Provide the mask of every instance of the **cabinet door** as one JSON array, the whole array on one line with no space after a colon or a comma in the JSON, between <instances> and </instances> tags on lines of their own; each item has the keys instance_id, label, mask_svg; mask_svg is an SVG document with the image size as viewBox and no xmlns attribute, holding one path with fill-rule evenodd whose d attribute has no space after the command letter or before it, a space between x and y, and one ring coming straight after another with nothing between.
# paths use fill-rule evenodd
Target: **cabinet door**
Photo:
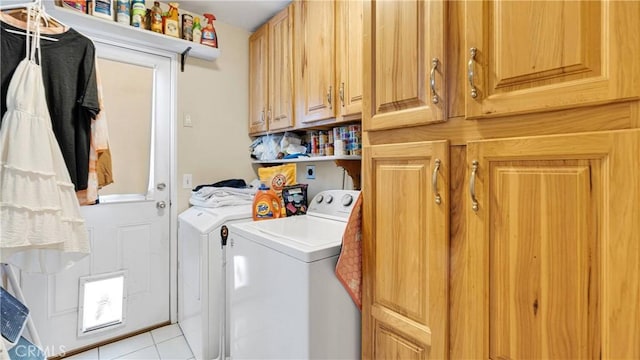
<instances>
[{"instance_id":1,"label":"cabinet door","mask_svg":"<svg viewBox=\"0 0 640 360\"><path fill-rule=\"evenodd\" d=\"M600 358L623 359L640 358L640 308L637 303L640 290L640 175L637 158L640 151L640 129L607 132L483 141L468 143L468 162L478 161L476 173L471 165L471 191L477 199L478 211L468 210L466 319L469 337L463 345L461 358L488 359L587 359Z\"/></svg>"},{"instance_id":2,"label":"cabinet door","mask_svg":"<svg viewBox=\"0 0 640 360\"><path fill-rule=\"evenodd\" d=\"M444 55L444 16L445 8L442 1L402 0L404 1L367 1L364 5L364 25L363 29L364 45L364 82L363 125L366 130L374 130L428 124L445 120L445 106ZM433 88L430 86L433 74Z\"/></svg>"},{"instance_id":3,"label":"cabinet door","mask_svg":"<svg viewBox=\"0 0 640 360\"><path fill-rule=\"evenodd\" d=\"M444 359L448 357L448 323L449 195L449 154L447 141L365 146L363 157L365 173L363 265L364 292L363 305L363 359Z\"/></svg>"},{"instance_id":4,"label":"cabinet door","mask_svg":"<svg viewBox=\"0 0 640 360\"><path fill-rule=\"evenodd\" d=\"M253 134L263 132L267 130L267 124L266 117L267 113L268 59L268 41L267 34L268 24L265 24L255 32L251 36L249 40L249 74L249 134Z\"/></svg>"},{"instance_id":5,"label":"cabinet door","mask_svg":"<svg viewBox=\"0 0 640 360\"><path fill-rule=\"evenodd\" d=\"M363 91L362 83L363 73L362 64L363 66L362 53L363 43L362 34L363 18L362 20L363 4L363 0L337 1L336 18L337 44L336 51L338 71L338 79L336 85L338 89L338 94L339 108L338 112L340 119L349 120L350 116L357 118L361 116Z\"/></svg>"},{"instance_id":6,"label":"cabinet door","mask_svg":"<svg viewBox=\"0 0 640 360\"><path fill-rule=\"evenodd\" d=\"M335 38L334 21L335 1L326 1L304 0L295 3L296 41L296 57L295 61L296 67L297 109L296 118L299 123L306 123L335 117L336 89L334 88L336 76L335 69Z\"/></svg>"},{"instance_id":7,"label":"cabinet door","mask_svg":"<svg viewBox=\"0 0 640 360\"><path fill-rule=\"evenodd\" d=\"M469 74L473 73L466 85L466 113L468 118L473 118L565 108L624 99L637 98L640 93L640 67L637 60L640 55L640 23L637 18L640 13L640 1L568 1L466 1L466 58ZM474 61L471 56L471 48L477 48Z\"/></svg>"},{"instance_id":8,"label":"cabinet door","mask_svg":"<svg viewBox=\"0 0 640 360\"><path fill-rule=\"evenodd\" d=\"M269 106L267 113L270 131L280 130L292 127L294 123L293 120L293 78L292 55L292 23L289 11L291 6L279 13L269 21Z\"/></svg>"}]
</instances>

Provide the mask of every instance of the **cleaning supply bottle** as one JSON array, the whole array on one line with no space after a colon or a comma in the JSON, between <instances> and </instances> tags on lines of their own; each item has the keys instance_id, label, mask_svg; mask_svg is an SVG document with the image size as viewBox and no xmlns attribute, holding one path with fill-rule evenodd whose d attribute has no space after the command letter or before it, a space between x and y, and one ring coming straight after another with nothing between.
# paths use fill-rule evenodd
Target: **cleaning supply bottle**
<instances>
[{"instance_id":1,"label":"cleaning supply bottle","mask_svg":"<svg viewBox=\"0 0 640 360\"><path fill-rule=\"evenodd\" d=\"M128 25L131 23L131 4L130 0L116 0L116 21Z\"/></svg>"},{"instance_id":2,"label":"cleaning supply bottle","mask_svg":"<svg viewBox=\"0 0 640 360\"><path fill-rule=\"evenodd\" d=\"M146 8L144 0L131 0L131 25L135 27L142 28L146 28L145 20L146 12Z\"/></svg>"},{"instance_id":3,"label":"cleaning supply bottle","mask_svg":"<svg viewBox=\"0 0 640 360\"><path fill-rule=\"evenodd\" d=\"M198 43L198 45L201 41L202 31L200 22L200 18L196 16L193 21L192 34L192 41Z\"/></svg>"},{"instance_id":4,"label":"cleaning supply bottle","mask_svg":"<svg viewBox=\"0 0 640 360\"><path fill-rule=\"evenodd\" d=\"M202 35L201 44L209 46L216 48L218 47L218 42L217 35L215 29L212 22L216 19L214 15L208 13L203 15L207 20L207 24L202 30Z\"/></svg>"},{"instance_id":5,"label":"cleaning supply bottle","mask_svg":"<svg viewBox=\"0 0 640 360\"><path fill-rule=\"evenodd\" d=\"M252 212L254 221L278 218L281 216L281 203L277 194L262 182L254 197Z\"/></svg>"},{"instance_id":6,"label":"cleaning supply bottle","mask_svg":"<svg viewBox=\"0 0 640 360\"><path fill-rule=\"evenodd\" d=\"M163 14L162 10L158 1L154 1L154 5L152 8L152 17L150 21L151 22L150 26L150 30L155 32L162 33L163 33L162 22L162 14Z\"/></svg>"}]
</instances>

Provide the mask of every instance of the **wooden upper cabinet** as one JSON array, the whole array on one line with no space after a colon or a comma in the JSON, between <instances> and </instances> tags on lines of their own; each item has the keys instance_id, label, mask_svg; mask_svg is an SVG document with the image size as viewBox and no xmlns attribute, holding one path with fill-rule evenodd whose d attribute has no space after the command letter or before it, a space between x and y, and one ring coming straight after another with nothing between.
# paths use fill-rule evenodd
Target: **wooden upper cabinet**
<instances>
[{"instance_id":1,"label":"wooden upper cabinet","mask_svg":"<svg viewBox=\"0 0 640 360\"><path fill-rule=\"evenodd\" d=\"M472 118L532 112L637 98L640 93L640 66L637 60L640 56L640 2L634 1L466 1L466 57L469 80L466 85L466 117ZM473 57L471 47L476 49Z\"/></svg>"},{"instance_id":2,"label":"wooden upper cabinet","mask_svg":"<svg viewBox=\"0 0 640 360\"><path fill-rule=\"evenodd\" d=\"M370 146L363 149L364 188L363 259L363 359L444 359L448 357L448 329L449 209L449 150L447 141L439 141Z\"/></svg>"},{"instance_id":3,"label":"wooden upper cabinet","mask_svg":"<svg viewBox=\"0 0 640 360\"><path fill-rule=\"evenodd\" d=\"M637 157L640 152L640 129L607 132L469 142L467 155L471 187L478 204L477 211L472 210L473 199L468 202L468 235L466 259L460 262L467 265L464 308L468 309L465 328L468 336L457 351L456 357L474 359L585 359L589 358L624 359L640 359L640 310L637 296L640 292L640 174Z\"/></svg>"},{"instance_id":4,"label":"wooden upper cabinet","mask_svg":"<svg viewBox=\"0 0 640 360\"><path fill-rule=\"evenodd\" d=\"M335 39L334 18L336 2L330 1L301 0L294 3L296 28L295 39L295 52L297 101L296 118L299 125L316 121L334 118L337 99L335 85L336 74L335 67Z\"/></svg>"},{"instance_id":5,"label":"wooden upper cabinet","mask_svg":"<svg viewBox=\"0 0 640 360\"><path fill-rule=\"evenodd\" d=\"M338 121L361 117L363 92L363 87L362 83L363 73L362 65L363 61L362 57L363 51L362 32L363 0L350 0L336 2L336 61L338 69L338 73L336 85L338 92L339 111L337 111Z\"/></svg>"},{"instance_id":6,"label":"wooden upper cabinet","mask_svg":"<svg viewBox=\"0 0 640 360\"><path fill-rule=\"evenodd\" d=\"M293 91L292 34L293 36L292 17L289 13L293 5L290 5L270 20L268 24L269 38L269 98L267 114L269 131L281 130L294 126Z\"/></svg>"},{"instance_id":7,"label":"wooden upper cabinet","mask_svg":"<svg viewBox=\"0 0 640 360\"><path fill-rule=\"evenodd\" d=\"M375 130L420 125L444 121L446 107L444 69L446 62L444 57L445 7L443 1L403 0L405 1L385 1L365 2L363 27L364 47L363 59L364 75L364 94L363 113L363 127L367 130Z\"/></svg>"},{"instance_id":8,"label":"wooden upper cabinet","mask_svg":"<svg viewBox=\"0 0 640 360\"><path fill-rule=\"evenodd\" d=\"M254 134L264 132L268 129L267 124L268 82L268 24L265 24L250 36L249 41L249 74L249 134Z\"/></svg>"}]
</instances>

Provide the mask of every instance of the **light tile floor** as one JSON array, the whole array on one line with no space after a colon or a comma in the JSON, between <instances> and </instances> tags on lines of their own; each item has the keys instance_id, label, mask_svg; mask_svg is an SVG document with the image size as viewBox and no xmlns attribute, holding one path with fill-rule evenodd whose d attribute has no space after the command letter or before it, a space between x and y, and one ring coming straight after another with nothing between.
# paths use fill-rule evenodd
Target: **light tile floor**
<instances>
[{"instance_id":1,"label":"light tile floor","mask_svg":"<svg viewBox=\"0 0 640 360\"><path fill-rule=\"evenodd\" d=\"M66 358L72 360L112 360L116 359L147 360L186 360L193 359L193 355L184 337L180 328L177 324L170 325L112 343Z\"/></svg>"}]
</instances>

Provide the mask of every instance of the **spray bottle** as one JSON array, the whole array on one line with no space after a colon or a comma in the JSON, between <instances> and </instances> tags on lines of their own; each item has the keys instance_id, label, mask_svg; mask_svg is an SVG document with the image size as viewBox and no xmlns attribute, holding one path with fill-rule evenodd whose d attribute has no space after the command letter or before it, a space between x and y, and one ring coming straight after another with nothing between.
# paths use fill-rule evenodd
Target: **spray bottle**
<instances>
[{"instance_id":1,"label":"spray bottle","mask_svg":"<svg viewBox=\"0 0 640 360\"><path fill-rule=\"evenodd\" d=\"M207 24L202 30L202 35L201 44L209 46L216 48L218 47L218 40L216 32L212 22L217 18L212 14L204 14L204 16L207 20Z\"/></svg>"}]
</instances>

